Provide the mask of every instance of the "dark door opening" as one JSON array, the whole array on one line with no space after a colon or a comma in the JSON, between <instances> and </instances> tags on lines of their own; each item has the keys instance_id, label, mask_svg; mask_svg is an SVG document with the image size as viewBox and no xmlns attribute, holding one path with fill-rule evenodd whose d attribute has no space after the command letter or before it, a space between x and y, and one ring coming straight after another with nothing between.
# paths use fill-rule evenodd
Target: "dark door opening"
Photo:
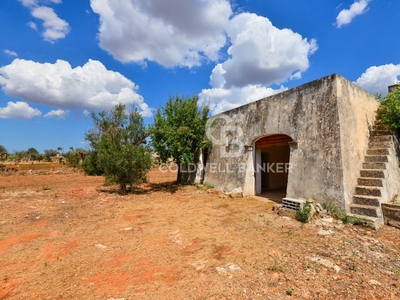
<instances>
[{"instance_id":1,"label":"dark door opening","mask_svg":"<svg viewBox=\"0 0 400 300\"><path fill-rule=\"evenodd\" d=\"M256 195L264 196L264 195L274 201L280 202L286 195L289 168L290 150L288 142L293 141L288 135L277 134L279 135L270 135L259 140L255 143L256 151L255 171L256 181Z\"/></svg>"}]
</instances>

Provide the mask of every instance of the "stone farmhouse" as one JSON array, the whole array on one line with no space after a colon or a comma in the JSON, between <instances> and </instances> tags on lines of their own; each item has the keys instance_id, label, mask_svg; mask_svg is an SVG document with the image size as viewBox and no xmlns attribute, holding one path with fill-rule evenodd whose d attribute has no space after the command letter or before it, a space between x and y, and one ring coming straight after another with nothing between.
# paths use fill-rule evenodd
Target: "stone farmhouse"
<instances>
[{"instance_id":1,"label":"stone farmhouse","mask_svg":"<svg viewBox=\"0 0 400 300\"><path fill-rule=\"evenodd\" d=\"M388 203L398 192L400 185L400 175L398 159L399 145L396 137L382 125L376 123L376 111L379 105L374 96L336 73L286 91L213 116L208 120L207 133L213 146L202 154L203 169L202 180L225 192L235 192L247 196L259 195L272 190L283 190L283 205L297 205L310 198L319 203L331 202L351 216L361 216L377 229L383 222L381 203Z\"/></svg>"}]
</instances>

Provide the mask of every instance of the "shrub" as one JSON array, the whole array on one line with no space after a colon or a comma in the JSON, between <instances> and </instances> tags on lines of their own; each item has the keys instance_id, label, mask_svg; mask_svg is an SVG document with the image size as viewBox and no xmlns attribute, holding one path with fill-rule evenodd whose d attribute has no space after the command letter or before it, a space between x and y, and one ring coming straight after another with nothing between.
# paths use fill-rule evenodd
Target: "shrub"
<instances>
[{"instance_id":1,"label":"shrub","mask_svg":"<svg viewBox=\"0 0 400 300\"><path fill-rule=\"evenodd\" d=\"M390 92L384 97L377 95L377 100L381 103L377 111L377 117L380 122L385 125L390 129L399 133L400 129L400 85L394 91Z\"/></svg>"}]
</instances>

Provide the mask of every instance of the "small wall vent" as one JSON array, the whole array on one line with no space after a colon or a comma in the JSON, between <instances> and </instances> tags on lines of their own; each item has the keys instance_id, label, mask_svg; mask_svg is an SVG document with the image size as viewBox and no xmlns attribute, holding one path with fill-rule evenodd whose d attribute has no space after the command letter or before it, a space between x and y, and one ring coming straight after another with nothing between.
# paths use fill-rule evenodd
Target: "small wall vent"
<instances>
[{"instance_id":1,"label":"small wall vent","mask_svg":"<svg viewBox=\"0 0 400 300\"><path fill-rule=\"evenodd\" d=\"M294 211L298 211L301 205L306 203L306 201L304 200L295 199L291 198L283 198L282 203L282 207L286 209Z\"/></svg>"}]
</instances>

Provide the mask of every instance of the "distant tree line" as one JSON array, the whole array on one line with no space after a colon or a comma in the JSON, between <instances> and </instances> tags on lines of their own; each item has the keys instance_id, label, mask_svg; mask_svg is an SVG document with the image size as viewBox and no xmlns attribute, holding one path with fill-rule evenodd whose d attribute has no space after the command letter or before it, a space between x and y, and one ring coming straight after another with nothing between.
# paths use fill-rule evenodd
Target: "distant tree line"
<instances>
[{"instance_id":1,"label":"distant tree line","mask_svg":"<svg viewBox=\"0 0 400 300\"><path fill-rule=\"evenodd\" d=\"M171 161L177 165L177 184L193 184L195 177L195 172L188 172L188 166L199 162L201 150L209 145L205 136L205 126L208 116L209 110L207 106L199 107L198 96L188 97L181 97L177 95L174 97L170 96L165 106L157 110L153 125L146 127L138 109L130 110L123 104L118 104L109 111L103 111L96 113L92 112L91 116L94 127L86 133L85 138L89 143L89 150L70 147L66 154L60 146L57 150L49 149L40 154L34 147L24 151L15 151L10 155L3 146L0 146L0 154L14 160L24 160L52 161L56 157L60 157L60 162L64 157L68 165L75 167L80 167L89 175L104 175L108 184L119 184L121 193L126 193L130 188L145 181L146 175L153 165L155 156L158 163L164 163Z\"/></svg>"},{"instance_id":2,"label":"distant tree line","mask_svg":"<svg viewBox=\"0 0 400 300\"><path fill-rule=\"evenodd\" d=\"M32 147L25 150L14 150L13 152L9 152L3 145L0 145L0 161L7 161L5 160L16 162L24 161L31 162L35 161L42 162L53 162L51 161L62 163L64 157L67 164L73 167L78 167L82 162L84 155L87 151L85 149L79 148L75 149L71 146L69 151L65 153L62 152L63 148L59 147L55 150L51 149L46 149L41 153L36 149Z\"/></svg>"}]
</instances>

